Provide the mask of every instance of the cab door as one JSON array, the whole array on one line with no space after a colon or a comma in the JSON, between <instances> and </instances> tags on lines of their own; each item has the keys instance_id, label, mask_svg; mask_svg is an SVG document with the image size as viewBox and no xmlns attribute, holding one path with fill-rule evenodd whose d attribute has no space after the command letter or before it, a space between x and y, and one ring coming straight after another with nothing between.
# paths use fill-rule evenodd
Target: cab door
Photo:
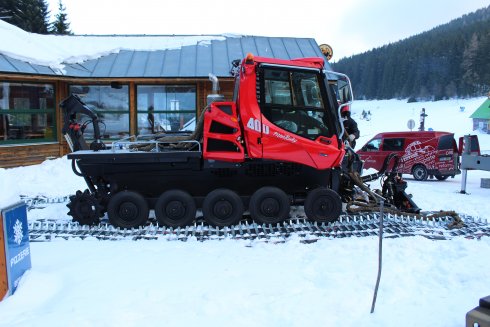
<instances>
[{"instance_id":1,"label":"cab door","mask_svg":"<svg viewBox=\"0 0 490 327\"><path fill-rule=\"evenodd\" d=\"M334 121L333 108L329 108L326 99L327 95L325 87L321 88L323 75L316 69L262 66L259 70L259 104L261 112L261 126L262 134L261 141L264 159L295 162L320 169L330 168L339 163L343 153L337 139ZM255 128L255 122L249 121L246 128Z\"/></svg>"}]
</instances>

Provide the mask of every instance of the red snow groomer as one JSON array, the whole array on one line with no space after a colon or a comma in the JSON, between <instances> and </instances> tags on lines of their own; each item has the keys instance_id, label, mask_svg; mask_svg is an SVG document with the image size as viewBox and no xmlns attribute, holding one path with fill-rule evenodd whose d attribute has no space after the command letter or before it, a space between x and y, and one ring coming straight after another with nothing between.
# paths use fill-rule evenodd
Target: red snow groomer
<instances>
[{"instance_id":1,"label":"red snow groomer","mask_svg":"<svg viewBox=\"0 0 490 327\"><path fill-rule=\"evenodd\" d=\"M145 224L152 209L159 224L175 227L190 225L196 217L196 210L201 209L205 220L210 224L218 226L234 225L241 220L244 212L248 211L253 220L262 224L275 224L289 217L290 205L303 206L308 219L319 222L335 221L342 213L343 203L353 200L356 181L354 175L362 170L362 164L352 150L342 143L343 127L339 119L340 108L350 104L352 91L346 75L325 71L323 58L306 58L294 60L285 60L257 57L249 54L244 60L234 62L235 92L233 101L225 101L218 93L208 96L208 105L197 119L195 131L191 133L155 134L149 139L135 137L130 140L121 140L106 146L101 140L97 125L97 115L73 95L61 102L65 120L63 131L74 152L67 156L73 161L73 171L84 178L88 186L87 190L78 192L70 198L69 215L82 224L96 224L106 212L110 222L115 226L129 228ZM95 138L89 146L83 138L83 130L76 118L79 113L89 115L94 123ZM385 200L402 209L404 201L410 199L399 186L386 189ZM218 89L216 77L212 76L213 90Z\"/></svg>"}]
</instances>

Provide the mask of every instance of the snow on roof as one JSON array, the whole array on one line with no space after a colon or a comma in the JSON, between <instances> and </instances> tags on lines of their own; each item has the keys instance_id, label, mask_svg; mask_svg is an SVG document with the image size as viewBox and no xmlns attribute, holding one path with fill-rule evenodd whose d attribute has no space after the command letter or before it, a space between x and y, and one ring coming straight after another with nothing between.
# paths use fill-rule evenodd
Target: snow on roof
<instances>
[{"instance_id":1,"label":"snow on roof","mask_svg":"<svg viewBox=\"0 0 490 327\"><path fill-rule=\"evenodd\" d=\"M47 66L57 70L64 71L64 64L74 64L101 57L113 53L117 53L122 50L134 50L149 51L171 49L178 49L184 46L193 45L203 45L210 44L212 40L225 40L227 36L240 37L239 35L206 35L182 36L170 35L166 36L150 35L79 35L73 36L51 35L43 35L27 32L0 19L0 53L15 59L21 60L33 64Z\"/></svg>"}]
</instances>

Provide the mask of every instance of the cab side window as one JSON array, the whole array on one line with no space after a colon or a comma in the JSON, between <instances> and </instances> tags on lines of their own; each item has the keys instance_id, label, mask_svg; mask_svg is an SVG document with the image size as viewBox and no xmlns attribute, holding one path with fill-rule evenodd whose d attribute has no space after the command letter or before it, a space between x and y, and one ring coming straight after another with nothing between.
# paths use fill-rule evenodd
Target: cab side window
<instances>
[{"instance_id":1,"label":"cab side window","mask_svg":"<svg viewBox=\"0 0 490 327\"><path fill-rule=\"evenodd\" d=\"M402 138L392 138L388 139L384 139L383 144L383 150L386 151L403 151L404 147L404 141L406 141Z\"/></svg>"},{"instance_id":2,"label":"cab side window","mask_svg":"<svg viewBox=\"0 0 490 327\"><path fill-rule=\"evenodd\" d=\"M289 73L287 71L269 70L265 70L265 79L264 83L265 89L265 103L275 105L285 105L292 106L292 100L289 77Z\"/></svg>"}]
</instances>

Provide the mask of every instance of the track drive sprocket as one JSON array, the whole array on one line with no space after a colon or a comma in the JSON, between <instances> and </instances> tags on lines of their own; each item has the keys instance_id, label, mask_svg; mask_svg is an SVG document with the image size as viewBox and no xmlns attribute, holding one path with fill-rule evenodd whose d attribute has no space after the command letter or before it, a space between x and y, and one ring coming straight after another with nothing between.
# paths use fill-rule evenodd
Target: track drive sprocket
<instances>
[{"instance_id":1,"label":"track drive sprocket","mask_svg":"<svg viewBox=\"0 0 490 327\"><path fill-rule=\"evenodd\" d=\"M68 215L72 215L74 223L75 221L82 225L95 225L100 222L100 218L104 215L103 211L103 207L98 200L94 195L90 194L89 189L82 192L78 190L75 195L70 196L70 202L66 205L70 209Z\"/></svg>"}]
</instances>

